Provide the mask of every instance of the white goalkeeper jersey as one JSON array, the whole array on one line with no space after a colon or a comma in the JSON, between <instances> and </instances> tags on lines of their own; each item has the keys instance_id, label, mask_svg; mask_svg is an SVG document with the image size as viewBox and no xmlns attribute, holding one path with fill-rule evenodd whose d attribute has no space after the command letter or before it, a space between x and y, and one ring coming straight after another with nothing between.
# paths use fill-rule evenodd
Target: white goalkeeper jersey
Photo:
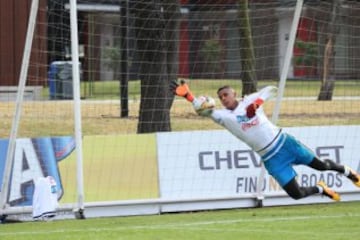
<instances>
[{"instance_id":1,"label":"white goalkeeper jersey","mask_svg":"<svg viewBox=\"0 0 360 240\"><path fill-rule=\"evenodd\" d=\"M215 122L223 126L239 139L246 143L248 145L261 156L263 156L275 147L279 147L277 144L280 138L281 133L281 129L273 124L267 117L264 112L262 107L258 108L255 116L249 119L246 114L246 107L257 99L260 98L265 101L275 96L278 88L270 86L265 88L264 88L258 92L252 94L244 97L242 101L241 100L235 110L231 110L227 109L213 110L210 116Z\"/></svg>"}]
</instances>

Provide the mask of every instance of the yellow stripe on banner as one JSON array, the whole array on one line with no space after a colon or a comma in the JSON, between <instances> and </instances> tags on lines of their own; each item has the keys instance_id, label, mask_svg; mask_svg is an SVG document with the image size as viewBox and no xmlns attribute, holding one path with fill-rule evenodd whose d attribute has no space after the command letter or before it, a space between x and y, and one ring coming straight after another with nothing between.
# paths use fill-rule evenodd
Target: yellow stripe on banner
<instances>
[{"instance_id":1,"label":"yellow stripe on banner","mask_svg":"<svg viewBox=\"0 0 360 240\"><path fill-rule=\"evenodd\" d=\"M139 199L157 198L159 195L156 153L156 138L155 134L145 134L135 135L105 136L85 136L83 140L84 190L85 198L85 202L102 201L131 200ZM76 156L74 151L69 157L59 162L59 166L64 192L61 203L70 203L76 200Z\"/></svg>"}]
</instances>

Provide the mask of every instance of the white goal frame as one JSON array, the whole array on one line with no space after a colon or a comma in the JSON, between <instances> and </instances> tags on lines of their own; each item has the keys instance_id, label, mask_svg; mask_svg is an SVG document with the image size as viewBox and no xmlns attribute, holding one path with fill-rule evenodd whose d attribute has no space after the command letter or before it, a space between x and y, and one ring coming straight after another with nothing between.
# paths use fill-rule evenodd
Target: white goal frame
<instances>
[{"instance_id":1,"label":"white goal frame","mask_svg":"<svg viewBox=\"0 0 360 240\"><path fill-rule=\"evenodd\" d=\"M0 197L0 215L6 215L7 202L7 198L9 190L9 182L13 161L16 142L18 127L19 129L19 124L24 93L26 82L29 64L31 51L35 28L37 16L39 5L39 0L33 0L32 2L29 19L24 50L20 75L19 79L18 90L16 101L15 114L13 120L9 139L9 143L5 165L4 172L3 180L1 188Z\"/></svg>"},{"instance_id":2,"label":"white goal frame","mask_svg":"<svg viewBox=\"0 0 360 240\"><path fill-rule=\"evenodd\" d=\"M27 31L19 81L14 117L12 123L5 165L3 178L0 195L0 216L5 216L12 213L18 213L31 212L32 208L30 207L23 207L10 209L7 203L7 198L9 191L9 185L14 158L14 154L16 145L16 141L21 115L23 99L28 73L29 64L36 23L39 7L39 0L32 0ZM73 95L74 107L75 135L77 167L77 206L74 210L76 218L84 218L84 195L83 172L82 136L81 119L80 85L79 58L78 30L77 21L77 0L70 0L70 21L71 25L72 69L73 87L74 97ZM70 210L69 205L62 210Z\"/></svg>"}]
</instances>

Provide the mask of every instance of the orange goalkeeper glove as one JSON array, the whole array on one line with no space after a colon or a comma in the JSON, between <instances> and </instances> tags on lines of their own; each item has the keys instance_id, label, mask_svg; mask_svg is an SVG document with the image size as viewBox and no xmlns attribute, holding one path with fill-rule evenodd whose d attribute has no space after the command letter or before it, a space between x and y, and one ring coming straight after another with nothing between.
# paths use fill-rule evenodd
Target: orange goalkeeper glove
<instances>
[{"instance_id":1,"label":"orange goalkeeper glove","mask_svg":"<svg viewBox=\"0 0 360 240\"><path fill-rule=\"evenodd\" d=\"M259 98L254 101L254 102L247 106L246 110L246 114L248 118L251 118L255 116L256 114L256 110L262 105L264 101L260 98Z\"/></svg>"},{"instance_id":2,"label":"orange goalkeeper glove","mask_svg":"<svg viewBox=\"0 0 360 240\"><path fill-rule=\"evenodd\" d=\"M170 88L174 93L175 95L186 98L188 102L193 102L194 98L194 97L190 90L188 85L187 84L184 80L181 80L179 85L176 81L172 81L170 87Z\"/></svg>"}]
</instances>

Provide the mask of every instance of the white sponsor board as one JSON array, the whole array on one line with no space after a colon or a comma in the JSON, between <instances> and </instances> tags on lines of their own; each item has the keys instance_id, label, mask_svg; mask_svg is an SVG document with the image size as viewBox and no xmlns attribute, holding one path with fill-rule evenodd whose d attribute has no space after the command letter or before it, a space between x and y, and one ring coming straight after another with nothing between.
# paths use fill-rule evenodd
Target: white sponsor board
<instances>
[{"instance_id":1,"label":"white sponsor board","mask_svg":"<svg viewBox=\"0 0 360 240\"><path fill-rule=\"evenodd\" d=\"M256 193L257 182L259 178L261 166L260 157L245 144L225 130L203 131L157 133L158 159L160 194L162 199L197 199L242 196ZM283 131L292 135L309 147L321 158L329 158L339 163L347 165L360 172L360 157L359 153L360 139L360 126L317 126L311 127L283 128ZM331 171L321 172L313 170L306 166L295 166L298 176L298 181L303 186L315 185L318 181L323 180L331 187L339 192L346 192L359 191L346 177ZM266 173L264 178L263 191L265 195L286 195L273 178Z\"/></svg>"}]
</instances>

